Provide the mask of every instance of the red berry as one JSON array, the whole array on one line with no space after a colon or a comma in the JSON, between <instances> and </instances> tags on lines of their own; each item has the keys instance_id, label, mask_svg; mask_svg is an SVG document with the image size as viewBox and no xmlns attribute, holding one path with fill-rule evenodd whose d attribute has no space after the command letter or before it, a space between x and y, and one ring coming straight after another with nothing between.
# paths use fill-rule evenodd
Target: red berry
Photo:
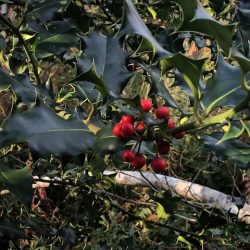
<instances>
[{"instance_id":1,"label":"red berry","mask_svg":"<svg viewBox=\"0 0 250 250\"><path fill-rule=\"evenodd\" d=\"M171 129L175 128L175 123L173 119L169 118L168 120L167 127L169 129Z\"/></svg>"},{"instance_id":2,"label":"red berry","mask_svg":"<svg viewBox=\"0 0 250 250\"><path fill-rule=\"evenodd\" d=\"M153 159L151 163L151 165L152 169L156 172L163 172L167 166L167 164L165 160L159 157L157 157Z\"/></svg>"},{"instance_id":3,"label":"red berry","mask_svg":"<svg viewBox=\"0 0 250 250\"><path fill-rule=\"evenodd\" d=\"M135 158L135 153L131 150L125 150L123 153L122 157L123 161L128 162L132 162Z\"/></svg>"},{"instance_id":4,"label":"red berry","mask_svg":"<svg viewBox=\"0 0 250 250\"><path fill-rule=\"evenodd\" d=\"M142 110L147 113L148 112L152 109L153 105L151 101L152 100L146 99L142 99L140 102Z\"/></svg>"},{"instance_id":5,"label":"red berry","mask_svg":"<svg viewBox=\"0 0 250 250\"><path fill-rule=\"evenodd\" d=\"M181 139L185 136L185 132L184 131L180 131L182 132L179 132L175 134L174 135L175 138L177 139Z\"/></svg>"},{"instance_id":6,"label":"red berry","mask_svg":"<svg viewBox=\"0 0 250 250\"><path fill-rule=\"evenodd\" d=\"M121 119L120 123L129 123L133 124L134 122L134 117L130 115L123 115Z\"/></svg>"},{"instance_id":7,"label":"red berry","mask_svg":"<svg viewBox=\"0 0 250 250\"><path fill-rule=\"evenodd\" d=\"M135 155L135 157L132 163L131 163L133 167L137 169L141 169L145 164L146 162L146 160L144 156L138 153Z\"/></svg>"},{"instance_id":8,"label":"red berry","mask_svg":"<svg viewBox=\"0 0 250 250\"><path fill-rule=\"evenodd\" d=\"M121 132L122 124L116 123L114 126L112 131L115 136L120 137L121 137Z\"/></svg>"},{"instance_id":9,"label":"red berry","mask_svg":"<svg viewBox=\"0 0 250 250\"><path fill-rule=\"evenodd\" d=\"M156 110L156 117L160 119L167 119L169 116L169 112L170 114L168 107L164 106L159 106Z\"/></svg>"},{"instance_id":10,"label":"red berry","mask_svg":"<svg viewBox=\"0 0 250 250\"><path fill-rule=\"evenodd\" d=\"M134 133L134 126L130 123L121 123L121 128L120 132L121 131L120 133L123 138L130 138Z\"/></svg>"},{"instance_id":11,"label":"red berry","mask_svg":"<svg viewBox=\"0 0 250 250\"><path fill-rule=\"evenodd\" d=\"M141 134L145 132L146 128L146 124L143 122L139 122L136 126L135 130L136 130L137 133Z\"/></svg>"},{"instance_id":12,"label":"red berry","mask_svg":"<svg viewBox=\"0 0 250 250\"><path fill-rule=\"evenodd\" d=\"M170 146L168 142L164 141L160 141L157 143L157 147L159 154L164 155L164 154L168 154L169 150L170 150Z\"/></svg>"}]
</instances>

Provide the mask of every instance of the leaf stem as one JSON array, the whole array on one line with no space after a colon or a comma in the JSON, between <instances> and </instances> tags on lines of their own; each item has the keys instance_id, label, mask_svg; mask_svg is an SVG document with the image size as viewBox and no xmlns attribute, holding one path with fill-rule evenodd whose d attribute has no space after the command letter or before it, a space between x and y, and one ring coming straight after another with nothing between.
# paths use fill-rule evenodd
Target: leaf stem
<instances>
[{"instance_id":1,"label":"leaf stem","mask_svg":"<svg viewBox=\"0 0 250 250\"><path fill-rule=\"evenodd\" d=\"M226 119L231 117L238 112L243 109L248 105L249 105L250 99L250 92L249 92L246 98L240 103L235 107L228 110L221 114L216 115L211 117L209 117L203 120L202 124L207 126L208 125L212 125L217 123L221 123L225 121Z\"/></svg>"},{"instance_id":2,"label":"leaf stem","mask_svg":"<svg viewBox=\"0 0 250 250\"><path fill-rule=\"evenodd\" d=\"M36 65L36 61L28 47L20 32L19 33L19 29L16 27L7 19L1 14L0 15L0 20L8 26L13 32L17 37L19 41L23 46L25 52L27 56L28 57L33 69L33 72L35 76L37 83L37 84L41 84L40 78L38 73Z\"/></svg>"}]
</instances>

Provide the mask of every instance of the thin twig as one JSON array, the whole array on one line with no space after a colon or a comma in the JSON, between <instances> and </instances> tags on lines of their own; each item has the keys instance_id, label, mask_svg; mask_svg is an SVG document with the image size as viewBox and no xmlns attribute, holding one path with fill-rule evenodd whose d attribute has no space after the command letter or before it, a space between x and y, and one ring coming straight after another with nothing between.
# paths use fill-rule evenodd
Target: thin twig
<instances>
[{"instance_id":1,"label":"thin twig","mask_svg":"<svg viewBox=\"0 0 250 250\"><path fill-rule=\"evenodd\" d=\"M234 168L234 174L232 173L229 166L227 161L225 162L228 170L233 182L232 195L233 197L234 189L235 187L236 189L240 195L242 198L243 196L243 195L236 183L235 178L236 165Z\"/></svg>"},{"instance_id":2,"label":"thin twig","mask_svg":"<svg viewBox=\"0 0 250 250\"><path fill-rule=\"evenodd\" d=\"M204 236L191 232L187 232L187 231L176 228L167 224L165 224L153 221L147 220L128 211L119 206L113 202L111 200L111 205L115 208L124 213L137 220L140 220L150 224L162 227L168 228L172 230L186 235L190 235L201 238L206 238L209 236Z\"/></svg>"},{"instance_id":3,"label":"thin twig","mask_svg":"<svg viewBox=\"0 0 250 250\"><path fill-rule=\"evenodd\" d=\"M76 186L72 181L71 183L68 179L67 181L52 179L47 179L47 178L45 179L41 177L35 176L33 178L35 182L42 182L51 184L66 185L72 186Z\"/></svg>"},{"instance_id":4,"label":"thin twig","mask_svg":"<svg viewBox=\"0 0 250 250\"><path fill-rule=\"evenodd\" d=\"M208 162L210 158L210 152L205 163L199 170L195 177L193 179L186 193L188 193L189 192L191 187L194 182L198 177L203 170L204 170L207 165Z\"/></svg>"},{"instance_id":5,"label":"thin twig","mask_svg":"<svg viewBox=\"0 0 250 250\"><path fill-rule=\"evenodd\" d=\"M35 76L37 83L37 84L41 84L41 82L37 69L36 65L36 61L28 47L20 32L19 33L19 29L16 27L7 19L1 14L0 15L0 20L6 24L13 32L17 37L19 41L23 46L29 60L33 68L33 72Z\"/></svg>"},{"instance_id":6,"label":"thin twig","mask_svg":"<svg viewBox=\"0 0 250 250\"><path fill-rule=\"evenodd\" d=\"M96 194L100 193L98 194L103 194L117 199L122 200L126 202L133 203L131 204L138 205L143 205L152 206L156 206L156 204L148 202L145 202L137 201L123 197L116 194L111 193L106 191L102 191L95 189L93 190Z\"/></svg>"}]
</instances>

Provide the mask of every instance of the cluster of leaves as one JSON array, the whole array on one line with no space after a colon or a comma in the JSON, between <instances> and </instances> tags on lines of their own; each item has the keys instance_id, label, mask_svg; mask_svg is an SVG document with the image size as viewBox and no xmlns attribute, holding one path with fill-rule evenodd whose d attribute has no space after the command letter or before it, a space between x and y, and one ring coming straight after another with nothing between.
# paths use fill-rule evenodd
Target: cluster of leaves
<instances>
[{"instance_id":1,"label":"cluster of leaves","mask_svg":"<svg viewBox=\"0 0 250 250\"><path fill-rule=\"evenodd\" d=\"M171 135L183 130L189 135L183 144L173 138L172 145L177 149L194 150L193 143L198 146L199 155L204 148L214 152L213 159L227 160L234 166L245 169L250 165L250 147L245 140L238 139L250 136L249 111L250 89L249 80L250 62L248 25L250 21L248 14L250 7L249 2L180 0L167 1L98 1L63 0L57 1L0 1L8 9L17 8L16 19L11 18L8 11L0 14L1 33L0 38L0 93L10 93L7 107L2 105L0 140L1 151L0 168L0 184L14 194L23 204L9 196L2 201L1 212L5 216L0 222L1 245L16 247L20 246L46 250L51 246L66 249L73 246L77 249L90 248L123 248L140 249L148 247L157 248L174 245L199 248L210 241L214 235L219 237L218 244L225 242L231 246L240 246L250 240L243 231L247 228L237 223L233 224L234 219L218 212L200 208L195 205L183 204L181 200L166 193L143 190L128 190L128 198L123 197L126 190L115 186L112 179L101 175L102 171L109 167L124 169L128 167L121 162L121 151L126 144L136 144L133 140L125 141L112 135L113 124L119 120L123 114L136 115L140 112L139 99L149 98L156 104L165 104L182 119L176 120L177 128L155 131L163 138L172 139ZM65 78L55 87L53 72L46 74L43 66L47 61L62 65L63 69L71 68L71 72L64 70ZM40 189L32 193L32 176L46 176L59 178L47 191ZM141 152L148 157L153 156L152 143L148 141L141 145ZM145 114L144 120L148 127L153 127L155 122ZM208 164L200 159L197 165ZM196 153L188 151L189 156ZM18 218L18 226L14 221ZM130 65L135 65L132 71Z\"/></svg>"}]
</instances>

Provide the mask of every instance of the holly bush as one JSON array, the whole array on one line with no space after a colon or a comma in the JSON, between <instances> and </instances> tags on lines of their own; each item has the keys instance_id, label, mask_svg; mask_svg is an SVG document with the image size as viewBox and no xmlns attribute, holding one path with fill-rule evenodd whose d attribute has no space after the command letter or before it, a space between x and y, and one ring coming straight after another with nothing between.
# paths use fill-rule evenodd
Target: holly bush
<instances>
[{"instance_id":1,"label":"holly bush","mask_svg":"<svg viewBox=\"0 0 250 250\"><path fill-rule=\"evenodd\" d=\"M143 167L140 171L150 171L150 161L154 170L212 187L229 194L241 196L239 203L243 204L240 180L250 164L250 153L249 138L250 62L249 41L250 5L248 1L210 0L135 1L129 0L77 0L43 1L1 0L0 64L1 127L0 136L1 156L0 160L1 206L0 235L1 249L162 249L169 247L193 249L238 249L246 247L249 243L248 226L240 222L232 215L176 196L167 191L162 191L155 188L123 187L116 185L112 177L103 175L103 170L132 170ZM114 132L114 127L126 116L137 119L124 128L122 134ZM131 156L123 155L124 149L142 157L143 164L133 164ZM34 177L37 181L50 183L49 187L33 189ZM160 106L167 108L171 118L162 111L158 110Z\"/></svg>"}]
</instances>

